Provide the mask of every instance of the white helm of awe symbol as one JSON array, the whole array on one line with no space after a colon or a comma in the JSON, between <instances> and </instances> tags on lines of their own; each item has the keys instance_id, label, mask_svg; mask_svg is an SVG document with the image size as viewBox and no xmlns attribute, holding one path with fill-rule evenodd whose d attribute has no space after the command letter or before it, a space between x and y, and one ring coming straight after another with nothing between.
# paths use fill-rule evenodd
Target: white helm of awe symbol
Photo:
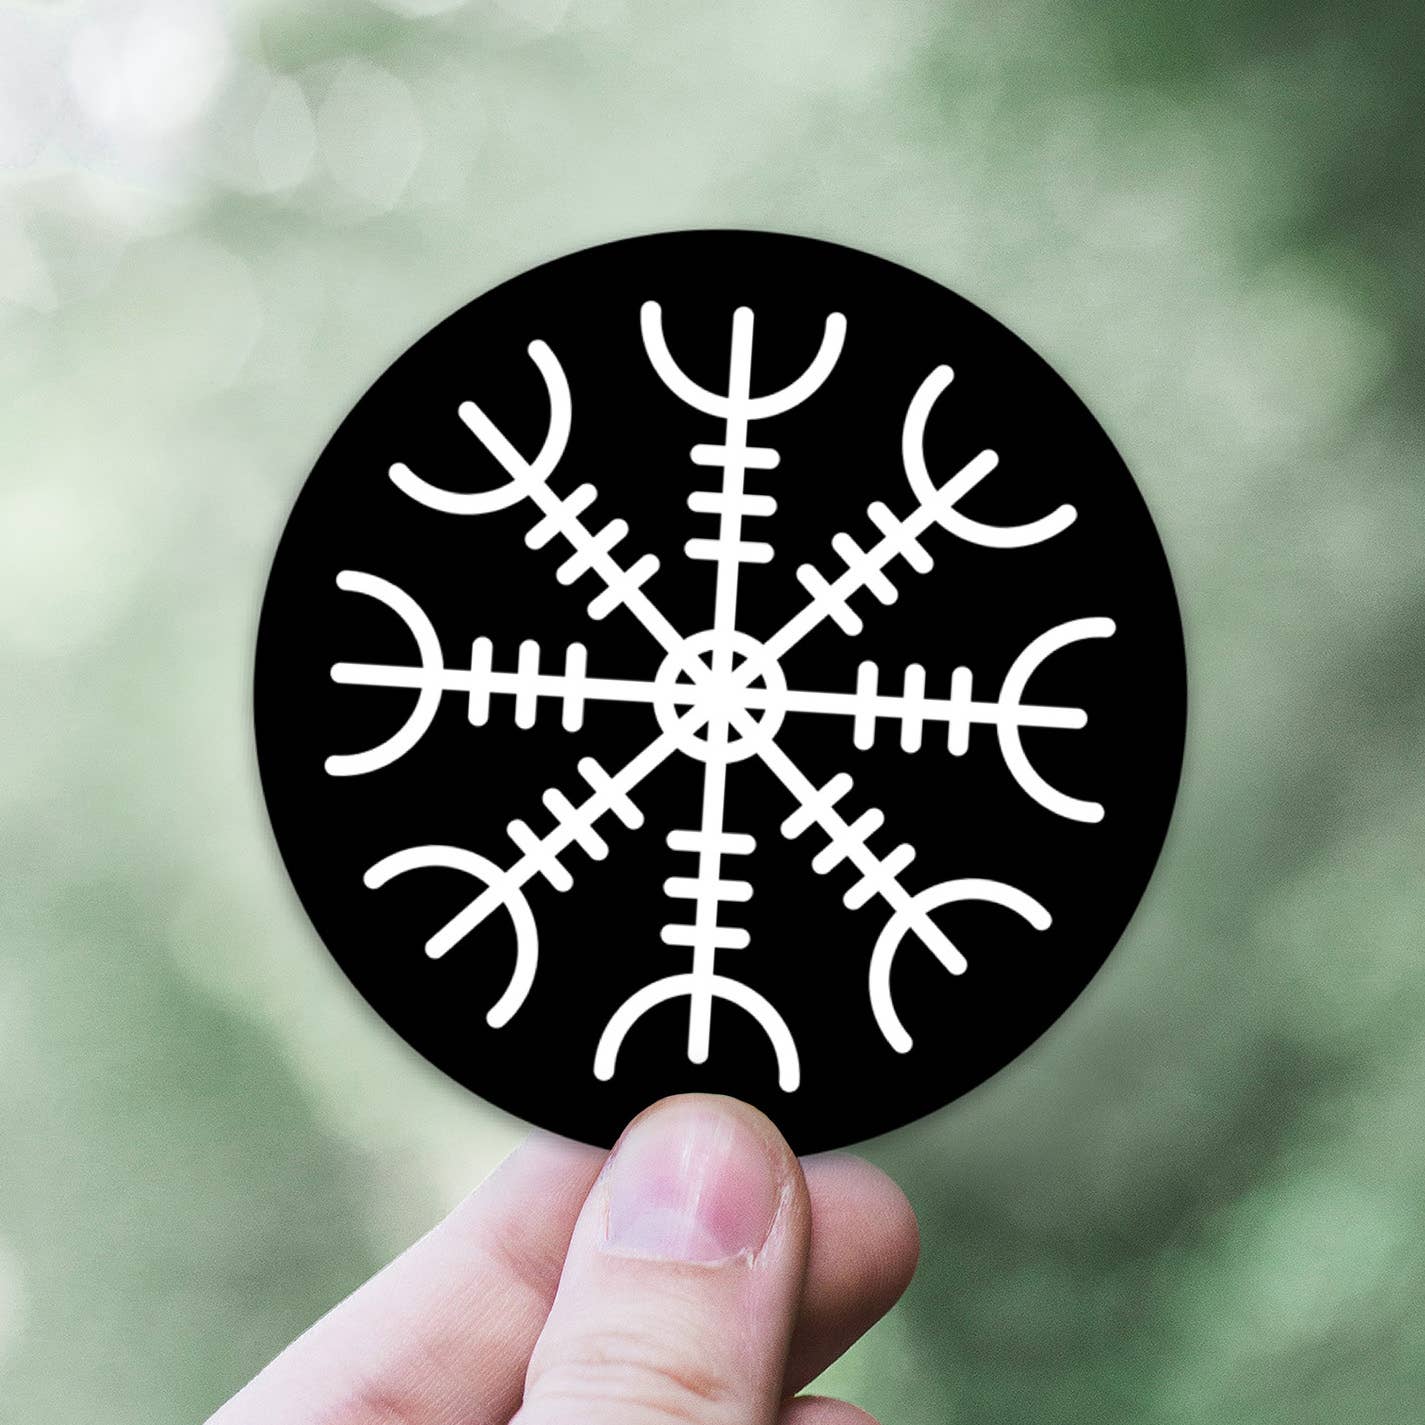
<instances>
[{"instance_id":1,"label":"white helm of awe symbol","mask_svg":"<svg viewBox=\"0 0 1425 1425\"><path fill-rule=\"evenodd\" d=\"M558 703L564 729L578 731L589 701L652 706L658 731L635 756L612 772L586 756L577 765L586 788L574 799L552 786L542 796L553 825L541 835L522 819L507 825L516 855L505 867L470 849L441 845L412 845L371 865L365 883L374 889L409 871L433 867L461 870L483 888L426 941L427 954L444 957L500 907L512 917L517 941L515 973L487 1019L498 1028L517 1012L535 980L539 955L535 919L522 888L537 877L564 891L574 880L564 856L574 846L595 861L610 853L596 826L607 814L634 828L644 820L632 794L657 766L679 752L701 765L702 790L696 825L666 828L667 847L691 858L688 874L667 878L662 891L678 909L661 931L664 944L690 952L689 968L646 983L612 1012L598 1040L591 1069L601 1081L614 1077L622 1044L644 1016L673 1000L688 1003L687 1056L695 1064L709 1059L713 1000L737 1005L755 1020L774 1049L779 1086L790 1093L802 1081L797 1043L782 1014L760 993L717 968L719 952L747 948L750 938L729 910L754 894L735 867L757 847L728 803L728 767L758 758L791 797L781 834L793 840L816 828L822 842L810 864L820 875L848 862L858 876L842 899L852 911L879 900L888 916L869 954L869 994L875 1022L891 1047L904 1054L912 1044L891 1000L891 963L909 933L953 976L965 971L967 958L930 916L932 911L970 900L1000 906L1041 931L1051 914L1026 891L999 881L959 877L912 889L904 881L917 853L907 842L882 853L869 844L887 820L878 807L843 814L854 780L842 771L818 786L780 736L789 712L843 719L857 748L871 747L880 721L898 725L901 748L919 750L928 724L944 723L948 752L966 755L973 725L994 726L1005 765L1025 795L1060 818L1090 823L1103 818L1103 806L1058 791L1030 763L1020 739L1024 728L1081 729L1083 709L1023 702L1028 681L1049 656L1074 643L1113 635L1108 617L1076 618L1042 631L1017 655L994 700L976 701L970 668L955 668L945 697L927 696L924 667L906 667L900 692L881 692L876 662L860 662L853 691L790 688L782 661L807 635L828 621L850 637L864 627L853 601L864 591L886 606L898 599L896 579L931 571L935 555L924 541L938 532L983 548L1008 551L1054 539L1078 517L1067 503L1023 525L1000 527L966 517L956 505L1000 465L988 448L938 484L927 467L923 441L931 408L953 379L949 366L934 367L908 399L900 455L913 506L903 517L878 500L866 510L877 537L863 545L844 530L830 541L843 569L830 579L808 563L794 571L806 599L767 640L757 640L738 626L740 567L772 560L772 544L746 537L746 525L777 510L774 497L746 490L746 473L776 469L779 450L749 441L752 422L795 409L831 381L849 336L844 315L828 314L815 353L798 376L776 391L753 395L754 312L744 305L733 313L726 391L709 391L689 378L668 349L659 303L647 300L638 311L643 347L652 369L678 401L723 423L722 440L690 446L691 464L720 471L719 488L689 494L690 510L717 518L716 536L687 540L683 555L715 566L712 626L684 635L645 589L660 563L651 552L624 563L617 552L631 532L624 519L585 523L599 492L587 482L562 495L550 483L567 449L574 406L559 355L540 339L527 347L548 395L548 427L537 455L527 460L474 400L460 404L459 418L504 471L506 483L479 493L453 493L397 462L389 478L409 498L445 515L478 516L528 501L538 514L524 540L534 550L561 538L570 548L555 577L564 586L594 576L586 612L597 621L623 606L663 653L657 676L647 680L595 676L582 643L566 646L560 671L542 671L539 643L522 641L512 669L498 669L491 639L475 637L468 667L448 667L433 622L407 592L372 574L344 569L336 582L393 610L411 632L419 661L409 666L340 662L330 672L337 683L411 689L416 700L402 726L373 748L329 756L325 768L335 778L368 775L401 759L425 736L446 693L464 697L471 726L488 723L495 698L511 697L515 724L532 727L544 701Z\"/></svg>"}]
</instances>

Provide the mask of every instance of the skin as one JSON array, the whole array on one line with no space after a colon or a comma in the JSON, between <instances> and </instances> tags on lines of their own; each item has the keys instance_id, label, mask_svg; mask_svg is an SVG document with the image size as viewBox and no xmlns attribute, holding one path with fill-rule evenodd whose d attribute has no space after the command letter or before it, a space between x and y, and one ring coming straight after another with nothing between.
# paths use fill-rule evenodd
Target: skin
<instances>
[{"instance_id":1,"label":"skin","mask_svg":"<svg viewBox=\"0 0 1425 1425\"><path fill-rule=\"evenodd\" d=\"M889 1309L913 1275L919 1245L914 1216L902 1192L879 1170L851 1156L825 1155L798 1161L766 1117L736 1100L684 1095L655 1104L631 1124L610 1154L536 1132L442 1223L310 1329L210 1419L211 1425L668 1425L864 1425L870 1417L845 1402L795 1395Z\"/></svg>"}]
</instances>

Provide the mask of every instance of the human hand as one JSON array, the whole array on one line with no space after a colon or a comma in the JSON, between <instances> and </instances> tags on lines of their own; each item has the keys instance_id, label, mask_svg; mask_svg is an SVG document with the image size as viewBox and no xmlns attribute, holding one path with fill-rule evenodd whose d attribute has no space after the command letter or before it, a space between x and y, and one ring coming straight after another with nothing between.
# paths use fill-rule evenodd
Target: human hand
<instances>
[{"instance_id":1,"label":"human hand","mask_svg":"<svg viewBox=\"0 0 1425 1425\"><path fill-rule=\"evenodd\" d=\"M765 1116L731 1099L688 1095L660 1102L634 1120L611 1155L537 1132L435 1229L309 1330L210 1420L209 1425L665 1425L865 1425L868 1417L848 1403L820 1398L790 1399L888 1310L910 1280L918 1249L915 1219L901 1191L878 1170L855 1158L822 1155L800 1163Z\"/></svg>"}]
</instances>

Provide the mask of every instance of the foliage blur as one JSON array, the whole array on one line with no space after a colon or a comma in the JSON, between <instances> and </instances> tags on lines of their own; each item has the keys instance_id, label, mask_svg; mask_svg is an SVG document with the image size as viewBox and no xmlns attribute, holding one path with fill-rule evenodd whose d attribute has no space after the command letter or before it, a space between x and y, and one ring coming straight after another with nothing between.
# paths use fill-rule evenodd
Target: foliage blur
<instances>
[{"instance_id":1,"label":"foliage blur","mask_svg":"<svg viewBox=\"0 0 1425 1425\"><path fill-rule=\"evenodd\" d=\"M1315 0L470 0L0 0L0 1318L0 1419L169 1425L195 1421L476 1182L520 1130L431 1071L374 1018L328 962L290 893L260 806L249 729L250 654L265 569L291 499L325 438L370 379L430 324L498 279L572 248L625 233L694 225L760 225L839 239L903 261L966 293L1044 352L1104 420L1150 499L1177 574L1188 633L1194 708L1179 816L1145 906L1105 974L1033 1052L959 1105L867 1148L906 1185L923 1219L925 1262L905 1303L826 1380L891 1424L1418 1422L1425 1390L1425 505L1418 361L1425 325L1419 16L1412 4Z\"/></svg>"}]
</instances>

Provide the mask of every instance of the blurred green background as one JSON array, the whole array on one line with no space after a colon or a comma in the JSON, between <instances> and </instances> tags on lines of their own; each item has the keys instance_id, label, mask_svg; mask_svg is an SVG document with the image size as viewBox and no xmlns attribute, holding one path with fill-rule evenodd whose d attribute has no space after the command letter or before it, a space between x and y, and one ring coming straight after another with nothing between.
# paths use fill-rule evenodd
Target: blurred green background
<instances>
[{"instance_id":1,"label":"blurred green background","mask_svg":"<svg viewBox=\"0 0 1425 1425\"><path fill-rule=\"evenodd\" d=\"M433 322L492 283L570 248L631 232L690 225L761 225L839 239L908 263L976 299L1048 357L1097 411L1148 494L1181 585L1194 696L1183 796L1159 875L1111 967L1042 1043L970 1099L867 1150L905 1184L924 1223L925 1259L907 1300L825 1381L894 1424L1419 1422L1425 1395L1425 448L1419 397L1425 238L1418 17L1414 5L1303 0L936 0L130 0L0 3L0 1420L152 1425L199 1421L283 1344L449 1207L517 1138L519 1127L455 1089L389 1034L331 967L290 893L259 800L249 729L249 666L262 581L288 506L327 435L374 375Z\"/></svg>"}]
</instances>

